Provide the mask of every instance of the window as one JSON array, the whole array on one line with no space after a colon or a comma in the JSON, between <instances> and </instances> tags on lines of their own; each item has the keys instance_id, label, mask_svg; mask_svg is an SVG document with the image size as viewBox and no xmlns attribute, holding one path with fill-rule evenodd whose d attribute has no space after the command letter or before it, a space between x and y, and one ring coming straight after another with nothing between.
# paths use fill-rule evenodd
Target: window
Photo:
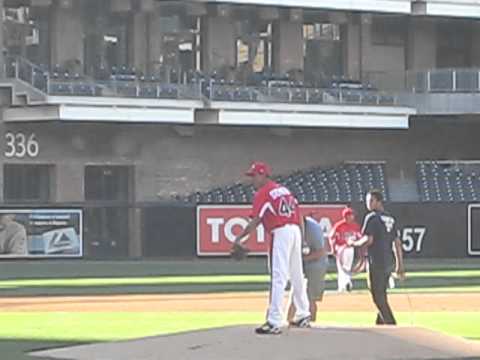
<instances>
[{"instance_id":1,"label":"window","mask_svg":"<svg viewBox=\"0 0 480 360\"><path fill-rule=\"evenodd\" d=\"M249 45L240 39L238 39L237 42L237 65L248 62L249 58Z\"/></svg>"},{"instance_id":2,"label":"window","mask_svg":"<svg viewBox=\"0 0 480 360\"><path fill-rule=\"evenodd\" d=\"M321 23L312 24L304 25L303 30L304 36L304 40L319 40L340 41L341 39L340 28L340 24Z\"/></svg>"},{"instance_id":3,"label":"window","mask_svg":"<svg viewBox=\"0 0 480 360\"><path fill-rule=\"evenodd\" d=\"M51 183L51 177L53 166L49 165L35 165L13 164L4 164L4 197L5 201L16 202L41 202L46 203L50 201Z\"/></svg>"},{"instance_id":4,"label":"window","mask_svg":"<svg viewBox=\"0 0 480 360\"><path fill-rule=\"evenodd\" d=\"M240 72L245 71L248 67L248 70L257 73L262 72L271 66L271 43L272 29L271 24L265 23L259 23L253 24L247 21L240 23L239 36L236 41L236 63L237 67Z\"/></svg>"},{"instance_id":5,"label":"window","mask_svg":"<svg viewBox=\"0 0 480 360\"><path fill-rule=\"evenodd\" d=\"M403 46L405 42L406 34L406 23L402 17L381 16L373 17L371 32L372 38L372 44L376 45L391 46Z\"/></svg>"},{"instance_id":6,"label":"window","mask_svg":"<svg viewBox=\"0 0 480 360\"><path fill-rule=\"evenodd\" d=\"M332 23L314 23L312 24L307 24L303 26L304 44L304 79L312 86L325 86L329 84L332 76L339 76L343 74L343 45L341 33L341 25Z\"/></svg>"},{"instance_id":7,"label":"window","mask_svg":"<svg viewBox=\"0 0 480 360\"><path fill-rule=\"evenodd\" d=\"M127 166L87 166L85 169L85 196L86 200L106 201L128 201L130 192L130 179L131 169Z\"/></svg>"}]
</instances>

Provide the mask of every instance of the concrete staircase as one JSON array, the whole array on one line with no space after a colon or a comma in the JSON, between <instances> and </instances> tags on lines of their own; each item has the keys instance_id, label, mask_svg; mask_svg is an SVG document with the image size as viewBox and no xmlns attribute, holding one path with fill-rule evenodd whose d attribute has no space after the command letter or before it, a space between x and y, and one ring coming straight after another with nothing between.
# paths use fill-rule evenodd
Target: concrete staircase
<instances>
[{"instance_id":1,"label":"concrete staircase","mask_svg":"<svg viewBox=\"0 0 480 360\"><path fill-rule=\"evenodd\" d=\"M0 79L0 106L22 106L33 105L46 102L47 95L41 91L35 88L29 84L19 79L13 79L10 78L6 79Z\"/></svg>"}]
</instances>

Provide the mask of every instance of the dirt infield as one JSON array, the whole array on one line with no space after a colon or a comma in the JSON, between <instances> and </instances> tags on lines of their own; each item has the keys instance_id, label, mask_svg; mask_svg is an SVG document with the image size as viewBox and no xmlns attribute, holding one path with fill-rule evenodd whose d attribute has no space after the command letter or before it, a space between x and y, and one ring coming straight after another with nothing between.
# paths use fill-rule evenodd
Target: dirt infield
<instances>
[{"instance_id":1,"label":"dirt infield","mask_svg":"<svg viewBox=\"0 0 480 360\"><path fill-rule=\"evenodd\" d=\"M55 297L40 297L0 298L0 312L32 312L39 311L46 312L51 311L74 312L138 312L153 311L157 312L184 311L192 312L223 311L265 311L268 295L264 292L252 292L250 293L192 294L172 295L134 295ZM475 293L454 294L390 294L390 301L395 311L480 311L480 294ZM334 293L327 293L320 307L321 311L374 311L369 293L338 294Z\"/></svg>"},{"instance_id":2,"label":"dirt infield","mask_svg":"<svg viewBox=\"0 0 480 360\"><path fill-rule=\"evenodd\" d=\"M151 337L133 340L85 345L35 352L33 356L46 356L50 358L84 360L99 359L132 360L153 360L166 359L196 360L200 359L221 360L225 359L236 360L262 360L270 357L279 360L304 360L308 359L327 360L429 360L436 359L455 360L468 357L476 360L480 354L480 345L458 338L446 336L429 330L412 327L319 327L311 329L286 329L283 335L264 337L255 335L249 326L236 326L190 332L173 335ZM349 346L345 346L347 338Z\"/></svg>"}]
</instances>

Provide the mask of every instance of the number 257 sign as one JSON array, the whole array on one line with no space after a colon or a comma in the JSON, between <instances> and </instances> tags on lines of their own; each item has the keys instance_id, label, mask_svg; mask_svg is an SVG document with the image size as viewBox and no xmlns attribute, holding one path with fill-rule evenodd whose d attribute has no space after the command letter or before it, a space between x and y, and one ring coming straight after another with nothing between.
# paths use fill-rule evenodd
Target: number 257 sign
<instances>
[{"instance_id":1,"label":"number 257 sign","mask_svg":"<svg viewBox=\"0 0 480 360\"><path fill-rule=\"evenodd\" d=\"M197 207L197 255L202 256L220 256L229 254L232 244L236 237L248 224L251 211L251 206L239 205L206 205ZM341 213L344 207L341 205L318 205L302 205L300 209L302 216L308 215L313 217L319 221L325 232L329 232L335 222L341 219ZM247 240L246 245L252 254L263 255L268 253L270 239L270 235L265 232L264 228L260 225L252 236Z\"/></svg>"}]
</instances>

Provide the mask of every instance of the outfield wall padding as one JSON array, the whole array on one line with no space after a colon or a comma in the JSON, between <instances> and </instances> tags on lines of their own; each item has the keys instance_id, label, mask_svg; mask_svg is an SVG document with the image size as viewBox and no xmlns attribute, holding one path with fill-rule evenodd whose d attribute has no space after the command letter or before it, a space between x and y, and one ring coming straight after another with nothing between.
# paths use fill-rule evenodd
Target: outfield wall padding
<instances>
[{"instance_id":1,"label":"outfield wall padding","mask_svg":"<svg viewBox=\"0 0 480 360\"><path fill-rule=\"evenodd\" d=\"M396 218L400 228L400 233L404 246L406 257L419 258L462 258L469 257L468 244L468 204L430 203L393 203L387 205L387 210L391 212ZM143 209L143 251L144 257L191 257L196 255L196 206L187 206L165 205L163 206L152 206ZM472 246L480 249L480 217L472 235ZM357 210L360 221L366 212L363 204L354 204L353 207Z\"/></svg>"}]
</instances>

